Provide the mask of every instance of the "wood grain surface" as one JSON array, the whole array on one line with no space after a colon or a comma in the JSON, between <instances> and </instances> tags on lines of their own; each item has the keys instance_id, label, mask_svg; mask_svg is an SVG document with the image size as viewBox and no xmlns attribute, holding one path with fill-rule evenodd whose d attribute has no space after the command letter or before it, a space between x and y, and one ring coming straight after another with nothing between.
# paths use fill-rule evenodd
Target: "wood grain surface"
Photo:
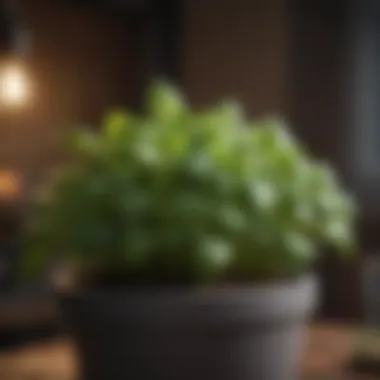
<instances>
[{"instance_id":1,"label":"wood grain surface","mask_svg":"<svg viewBox=\"0 0 380 380\"><path fill-rule=\"evenodd\" d=\"M306 341L302 364L302 380L371 380L379 377L374 377L351 373L347 369L349 361L353 353L357 336L357 329L334 325L327 326L314 326L310 328ZM77 380L76 371L75 355L73 347L69 339L62 337L36 344L32 344L21 349L14 350L5 354L0 354L0 380Z\"/></svg>"}]
</instances>

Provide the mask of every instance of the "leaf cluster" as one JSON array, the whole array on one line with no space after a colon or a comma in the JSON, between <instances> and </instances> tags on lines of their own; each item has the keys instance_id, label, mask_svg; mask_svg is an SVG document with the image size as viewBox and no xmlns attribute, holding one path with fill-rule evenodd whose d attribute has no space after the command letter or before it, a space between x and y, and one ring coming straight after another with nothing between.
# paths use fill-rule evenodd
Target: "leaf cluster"
<instances>
[{"instance_id":1,"label":"leaf cluster","mask_svg":"<svg viewBox=\"0 0 380 380\"><path fill-rule=\"evenodd\" d=\"M156 82L147 92L144 115L136 115L123 110L111 112L97 132L77 131L71 140L70 151L75 157L74 164L50 178L29 225L30 238L28 268L34 269L46 260L46 255L54 251L82 268L122 277L130 283L199 283L236 280L247 281L298 275L309 270L322 245L328 244L343 253L352 250L355 203L348 193L343 189L331 167L313 158L295 138L284 123L275 119L248 121L237 103L227 102L199 112L191 110L184 100L182 94L168 84Z\"/></svg>"}]
</instances>

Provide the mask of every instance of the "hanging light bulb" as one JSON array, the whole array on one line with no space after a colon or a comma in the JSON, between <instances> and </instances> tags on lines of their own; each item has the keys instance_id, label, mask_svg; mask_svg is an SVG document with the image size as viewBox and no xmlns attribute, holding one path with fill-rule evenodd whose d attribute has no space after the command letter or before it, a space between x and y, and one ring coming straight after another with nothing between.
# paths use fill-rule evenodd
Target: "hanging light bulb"
<instances>
[{"instance_id":1,"label":"hanging light bulb","mask_svg":"<svg viewBox=\"0 0 380 380\"><path fill-rule=\"evenodd\" d=\"M26 106L31 102L32 98L31 81L29 77L26 57L30 48L30 33L23 27L21 27L18 21L17 2L13 1L9 1L3 4L0 14L0 21L2 22L1 35L1 48L2 52L0 62L0 107L15 107Z\"/></svg>"},{"instance_id":2,"label":"hanging light bulb","mask_svg":"<svg viewBox=\"0 0 380 380\"><path fill-rule=\"evenodd\" d=\"M31 100L31 84L24 66L21 62L11 61L2 66L0 69L0 103L9 107L17 107L27 105Z\"/></svg>"}]
</instances>

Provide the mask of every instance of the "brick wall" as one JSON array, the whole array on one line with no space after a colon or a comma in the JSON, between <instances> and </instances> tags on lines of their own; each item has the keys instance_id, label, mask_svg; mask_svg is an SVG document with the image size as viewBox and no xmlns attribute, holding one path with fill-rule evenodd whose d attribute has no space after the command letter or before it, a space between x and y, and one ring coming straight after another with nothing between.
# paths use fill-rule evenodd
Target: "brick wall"
<instances>
[{"instance_id":1,"label":"brick wall","mask_svg":"<svg viewBox=\"0 0 380 380\"><path fill-rule=\"evenodd\" d=\"M33 32L32 54L30 60L32 74L35 79L37 105L19 114L12 113L4 123L0 145L0 161L3 165L18 168L32 177L41 174L57 159L62 135L70 125L81 120L97 120L111 105L133 103L139 80L139 64L136 60L137 31L124 23L122 19L65 8L50 0L22 0L22 20ZM183 85L193 104L204 105L214 102L222 96L231 96L241 100L251 115L282 114L285 110L287 94L287 56L288 52L287 17L285 0L186 0L183 51Z\"/></svg>"},{"instance_id":2,"label":"brick wall","mask_svg":"<svg viewBox=\"0 0 380 380\"><path fill-rule=\"evenodd\" d=\"M241 101L246 107L250 115L257 116L272 114L281 114L285 112L287 97L288 41L287 9L285 0L186 0L186 25L184 57L184 83L191 100L198 105L205 105L216 101L222 96L231 96Z\"/></svg>"},{"instance_id":3,"label":"brick wall","mask_svg":"<svg viewBox=\"0 0 380 380\"><path fill-rule=\"evenodd\" d=\"M59 157L60 145L65 131L73 125L99 119L109 107L124 104L133 104L137 84L139 79L138 63L134 51L136 47L136 39L130 28L121 18L59 6L59 2L43 0L22 0L22 19L32 32L32 48L28 60L31 75L34 80L35 104L27 109L7 113L3 123L0 151L1 164L15 167L32 176L40 174Z\"/></svg>"}]
</instances>

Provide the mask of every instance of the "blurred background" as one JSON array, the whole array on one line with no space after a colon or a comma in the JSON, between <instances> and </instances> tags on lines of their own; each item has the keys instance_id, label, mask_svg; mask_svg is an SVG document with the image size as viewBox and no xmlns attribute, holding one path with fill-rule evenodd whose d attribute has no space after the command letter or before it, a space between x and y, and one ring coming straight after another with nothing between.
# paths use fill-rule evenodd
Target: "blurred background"
<instances>
[{"instance_id":1,"label":"blurred background","mask_svg":"<svg viewBox=\"0 0 380 380\"><path fill-rule=\"evenodd\" d=\"M1 49L0 64L9 69L0 82L0 202L0 343L5 347L27 339L37 339L56 330L56 317L49 290L42 279L33 286L26 287L19 283L15 270L20 250L19 232L28 210L26 204L35 186L62 156L61 138L67 128L80 124L95 125L111 106L125 106L139 110L142 92L153 76L164 76L182 87L195 107L208 105L225 96L235 98L243 103L250 117L273 115L284 117L313 153L333 164L341 174L342 179L357 193L361 212L358 224L360 251L355 259L345 262L338 261L327 254L316 266L321 282L321 302L317 320L351 323L363 322L368 314L377 312L364 307L368 304L375 305L376 284L380 281L380 267L364 285L363 271L378 259L380 240L380 111L380 3L374 0L123 0L21 0L0 2L0 31Z\"/></svg>"}]
</instances>

